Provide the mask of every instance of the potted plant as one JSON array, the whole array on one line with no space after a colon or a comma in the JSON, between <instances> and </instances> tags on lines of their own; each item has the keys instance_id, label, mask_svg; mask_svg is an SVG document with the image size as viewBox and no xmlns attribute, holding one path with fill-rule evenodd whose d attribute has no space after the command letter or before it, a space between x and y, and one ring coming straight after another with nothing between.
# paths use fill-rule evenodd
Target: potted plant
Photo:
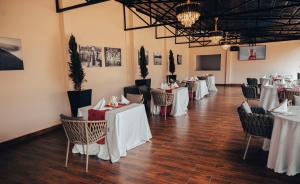
<instances>
[{"instance_id":1,"label":"potted plant","mask_svg":"<svg viewBox=\"0 0 300 184\"><path fill-rule=\"evenodd\" d=\"M144 47L142 46L139 51L139 56L138 60L139 60L140 71L141 77L144 79L135 80L135 84L138 86L145 85L150 88L151 88L151 79L146 79L146 78L148 74L147 61Z\"/></svg>"},{"instance_id":2,"label":"potted plant","mask_svg":"<svg viewBox=\"0 0 300 184\"><path fill-rule=\"evenodd\" d=\"M175 83L176 79L176 75L174 75L175 71L175 65L174 56L172 50L170 50L169 53L169 71L171 74L172 75L167 75L167 80L169 83L171 78Z\"/></svg>"},{"instance_id":3,"label":"potted plant","mask_svg":"<svg viewBox=\"0 0 300 184\"><path fill-rule=\"evenodd\" d=\"M77 48L77 45L75 37L71 34L69 41L69 47L70 61L68 62L69 70L69 77L72 81L74 90L72 91L67 91L70 103L71 108L72 116L76 117L77 115L78 108L85 106L91 105L92 90L90 89L83 90L82 87L83 82L86 82L85 78L85 74L83 69Z\"/></svg>"}]
</instances>

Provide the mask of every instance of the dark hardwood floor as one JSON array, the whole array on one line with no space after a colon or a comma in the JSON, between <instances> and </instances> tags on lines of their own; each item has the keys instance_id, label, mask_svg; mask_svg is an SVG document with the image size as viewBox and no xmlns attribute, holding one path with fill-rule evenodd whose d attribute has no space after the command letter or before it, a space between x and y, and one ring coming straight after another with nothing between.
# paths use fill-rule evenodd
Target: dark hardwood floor
<instances>
[{"instance_id":1,"label":"dark hardwood floor","mask_svg":"<svg viewBox=\"0 0 300 184\"><path fill-rule=\"evenodd\" d=\"M77 154L71 154L68 168L64 167L66 139L62 130L55 131L30 142L15 146L0 153L0 183L6 184L13 183L37 183L50 184L57 183L62 184L73 183L95 183L102 184L119 183L132 184L161 183L172 184L176 183L183 184L277 184L281 183L294 184L300 183L300 175L289 177L283 174L276 174L266 167L268 153L261 150L262 139L254 139L250 147L246 161L242 161L242 154L244 150L243 133L236 111L237 106L242 102L240 88L232 87L219 87L219 91L216 96L211 96L199 101L195 101L190 105L188 115L176 118L170 117L165 121L156 116L149 121L153 137L152 143L147 143L129 151L127 157L121 159L118 163L112 164L107 161L100 160L94 156L90 157L89 168L89 173L85 174L85 157Z\"/></svg>"}]
</instances>

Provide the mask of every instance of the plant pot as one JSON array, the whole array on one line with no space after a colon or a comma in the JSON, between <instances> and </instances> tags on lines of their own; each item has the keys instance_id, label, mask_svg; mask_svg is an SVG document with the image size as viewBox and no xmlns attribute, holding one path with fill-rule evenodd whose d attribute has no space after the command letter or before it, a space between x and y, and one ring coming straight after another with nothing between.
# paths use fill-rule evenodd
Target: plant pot
<instances>
[{"instance_id":1,"label":"plant pot","mask_svg":"<svg viewBox=\"0 0 300 184\"><path fill-rule=\"evenodd\" d=\"M168 80L172 79L175 83L177 76L175 75L167 75L167 82L170 83L170 81Z\"/></svg>"},{"instance_id":2,"label":"plant pot","mask_svg":"<svg viewBox=\"0 0 300 184\"><path fill-rule=\"evenodd\" d=\"M67 91L70 104L72 115L73 117L77 117L77 114L78 108L91 105L92 95L92 89L86 89L88 90L76 91Z\"/></svg>"},{"instance_id":3,"label":"plant pot","mask_svg":"<svg viewBox=\"0 0 300 184\"><path fill-rule=\"evenodd\" d=\"M138 86L146 85L148 88L151 88L151 79L137 79L139 80L135 80L135 85Z\"/></svg>"}]
</instances>

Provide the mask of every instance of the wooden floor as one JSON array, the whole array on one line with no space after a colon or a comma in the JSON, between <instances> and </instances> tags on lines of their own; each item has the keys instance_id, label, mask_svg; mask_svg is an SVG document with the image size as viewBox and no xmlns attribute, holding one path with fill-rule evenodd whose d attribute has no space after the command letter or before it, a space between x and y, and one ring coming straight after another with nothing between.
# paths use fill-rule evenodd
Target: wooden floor
<instances>
[{"instance_id":1,"label":"wooden floor","mask_svg":"<svg viewBox=\"0 0 300 184\"><path fill-rule=\"evenodd\" d=\"M112 183L139 184L155 183L178 184L262 184L276 184L280 183L295 184L300 183L300 176L289 177L283 174L276 174L271 170L266 168L267 158L268 153L261 151L262 139L255 139L251 145L245 162L241 159L244 148L243 133L236 111L237 106L242 102L240 88L228 88L220 87L216 96L211 96L199 101L195 101L190 105L188 115L176 118L170 117L165 121L156 116L149 121L153 137L152 143L147 143L129 151L127 157L121 159L118 163L112 164L107 161L100 160L96 157L90 157L89 174L84 173L85 163L85 157L77 154L71 154L69 168L64 167L66 139L62 130L58 130L33 141L15 146L10 149L0 153L0 183L6 184L13 183L52 183L66 184L89 183L108 184Z\"/></svg>"}]
</instances>

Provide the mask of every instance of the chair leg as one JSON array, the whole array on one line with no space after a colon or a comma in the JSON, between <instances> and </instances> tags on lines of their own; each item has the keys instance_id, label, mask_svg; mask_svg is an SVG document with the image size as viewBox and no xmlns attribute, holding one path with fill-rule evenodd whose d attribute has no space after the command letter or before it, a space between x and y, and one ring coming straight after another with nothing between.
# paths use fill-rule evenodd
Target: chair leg
<instances>
[{"instance_id":1,"label":"chair leg","mask_svg":"<svg viewBox=\"0 0 300 184\"><path fill-rule=\"evenodd\" d=\"M68 139L67 147L66 158L65 163L65 167L69 166L68 165L68 160L69 150L70 142Z\"/></svg>"},{"instance_id":2,"label":"chair leg","mask_svg":"<svg viewBox=\"0 0 300 184\"><path fill-rule=\"evenodd\" d=\"M166 121L167 110L167 106L165 106L165 119Z\"/></svg>"},{"instance_id":3,"label":"chair leg","mask_svg":"<svg viewBox=\"0 0 300 184\"><path fill-rule=\"evenodd\" d=\"M251 134L248 139L247 145L244 153L243 160L247 159L246 158L247 152L250 144L251 138Z\"/></svg>"},{"instance_id":4,"label":"chair leg","mask_svg":"<svg viewBox=\"0 0 300 184\"><path fill-rule=\"evenodd\" d=\"M88 161L89 157L88 150L88 143L86 146L86 172L88 172Z\"/></svg>"}]
</instances>

